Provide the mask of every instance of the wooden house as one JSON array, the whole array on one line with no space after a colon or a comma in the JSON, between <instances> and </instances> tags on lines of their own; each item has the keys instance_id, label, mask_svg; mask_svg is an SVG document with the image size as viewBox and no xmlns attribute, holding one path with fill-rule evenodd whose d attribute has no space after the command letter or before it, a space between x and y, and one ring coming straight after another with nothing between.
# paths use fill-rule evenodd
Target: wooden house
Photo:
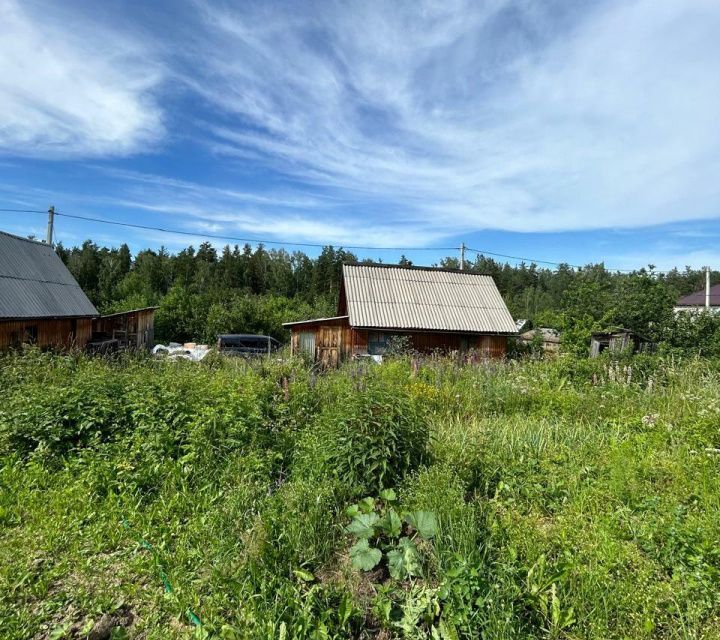
<instances>
[{"instance_id":1,"label":"wooden house","mask_svg":"<svg viewBox=\"0 0 720 640\"><path fill-rule=\"evenodd\" d=\"M72 346L83 348L92 337L93 321L99 314L55 251L52 246L0 231L0 350L26 343L32 343L45 348L67 348Z\"/></svg>"},{"instance_id":2,"label":"wooden house","mask_svg":"<svg viewBox=\"0 0 720 640\"><path fill-rule=\"evenodd\" d=\"M477 351L482 357L501 358L506 354L508 336L516 334L516 326L491 276L457 270L375 264L345 264L343 268L337 316L289 323L284 324L291 330L291 349L293 353L305 352L325 366L336 366L340 360L363 355L383 355L395 338L403 338L412 349L423 352Z\"/></svg>"},{"instance_id":3,"label":"wooden house","mask_svg":"<svg viewBox=\"0 0 720 640\"><path fill-rule=\"evenodd\" d=\"M698 313L703 312L716 313L720 313L720 284L710 286L709 281L706 289L701 290L680 298L675 305L675 313Z\"/></svg>"}]
</instances>

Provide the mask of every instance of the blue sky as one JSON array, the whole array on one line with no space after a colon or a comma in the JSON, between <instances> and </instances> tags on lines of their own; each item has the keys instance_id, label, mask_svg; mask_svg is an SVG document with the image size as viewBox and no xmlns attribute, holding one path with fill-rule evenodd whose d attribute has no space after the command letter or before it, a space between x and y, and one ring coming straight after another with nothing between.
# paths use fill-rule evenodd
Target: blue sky
<instances>
[{"instance_id":1,"label":"blue sky","mask_svg":"<svg viewBox=\"0 0 720 640\"><path fill-rule=\"evenodd\" d=\"M159 2L53 2L0 0L0 208L55 208L68 213L185 230L197 238L117 228L60 217L56 236L68 246L89 237L102 244L174 249L201 241L203 233L289 241L373 246L444 247L465 244L488 251L577 264L603 260L612 268L720 265L720 4L715 0L630 0L597 2L530 0L281 3ZM23 234L44 234L43 215L0 213L0 229ZM405 252L418 264L431 263L447 252ZM397 260L398 251L357 251L361 256Z\"/></svg>"}]
</instances>

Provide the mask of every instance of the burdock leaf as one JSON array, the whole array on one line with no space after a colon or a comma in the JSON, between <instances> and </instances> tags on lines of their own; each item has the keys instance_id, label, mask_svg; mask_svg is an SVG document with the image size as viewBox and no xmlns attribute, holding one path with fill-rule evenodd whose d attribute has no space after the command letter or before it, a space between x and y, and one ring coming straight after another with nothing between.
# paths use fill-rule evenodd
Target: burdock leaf
<instances>
[{"instance_id":1,"label":"burdock leaf","mask_svg":"<svg viewBox=\"0 0 720 640\"><path fill-rule=\"evenodd\" d=\"M359 538L368 538L374 535L374 527L379 519L377 513L371 513L367 514L362 514L355 516L351 522L346 528L347 532Z\"/></svg>"},{"instance_id":2,"label":"burdock leaf","mask_svg":"<svg viewBox=\"0 0 720 640\"><path fill-rule=\"evenodd\" d=\"M379 524L383 531L391 537L396 537L400 535L402 526L402 522L399 516L395 510L391 508L380 521Z\"/></svg>"},{"instance_id":3,"label":"burdock leaf","mask_svg":"<svg viewBox=\"0 0 720 640\"><path fill-rule=\"evenodd\" d=\"M401 580L409 576L417 576L421 575L421 559L414 542L406 537L400 539L397 547L387 553L388 562L388 566L391 577L397 580Z\"/></svg>"},{"instance_id":4,"label":"burdock leaf","mask_svg":"<svg viewBox=\"0 0 720 640\"><path fill-rule=\"evenodd\" d=\"M426 539L430 539L436 535L437 523L435 516L432 512L422 511L416 511L405 515L405 521L415 529L416 529L421 538Z\"/></svg>"},{"instance_id":5,"label":"burdock leaf","mask_svg":"<svg viewBox=\"0 0 720 640\"><path fill-rule=\"evenodd\" d=\"M363 538L356 543L350 550L350 556L353 568L365 571L370 571L379 563L382 557L382 553L379 549L370 547L367 539Z\"/></svg>"}]
</instances>

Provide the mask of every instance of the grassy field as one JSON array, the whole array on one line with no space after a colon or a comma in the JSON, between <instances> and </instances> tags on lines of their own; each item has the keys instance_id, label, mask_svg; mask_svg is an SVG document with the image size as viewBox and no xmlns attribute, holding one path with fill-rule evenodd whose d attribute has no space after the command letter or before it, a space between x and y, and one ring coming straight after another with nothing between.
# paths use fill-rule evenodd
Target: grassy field
<instances>
[{"instance_id":1,"label":"grassy field","mask_svg":"<svg viewBox=\"0 0 720 640\"><path fill-rule=\"evenodd\" d=\"M5 638L384 638L720 638L720 372L714 363L637 358L627 362L568 360L467 366L436 360L356 366L314 377L301 362L253 363L215 359L200 364L127 358L113 362L30 353L0 357L0 637Z\"/></svg>"}]
</instances>

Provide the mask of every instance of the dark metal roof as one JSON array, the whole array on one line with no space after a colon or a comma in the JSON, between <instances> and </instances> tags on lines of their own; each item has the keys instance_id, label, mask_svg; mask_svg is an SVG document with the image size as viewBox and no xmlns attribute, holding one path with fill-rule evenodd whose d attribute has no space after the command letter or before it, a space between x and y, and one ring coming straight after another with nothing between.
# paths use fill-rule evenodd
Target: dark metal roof
<instances>
[{"instance_id":1,"label":"dark metal roof","mask_svg":"<svg viewBox=\"0 0 720 640\"><path fill-rule=\"evenodd\" d=\"M94 317L100 315L82 290L60 258L51 246L0 231L0 319L15 319L77 317Z\"/></svg>"},{"instance_id":2,"label":"dark metal roof","mask_svg":"<svg viewBox=\"0 0 720 640\"><path fill-rule=\"evenodd\" d=\"M697 306L701 307L705 306L705 289L703 289L683 297L677 301L676 306ZM710 287L710 306L716 307L720 305L720 284Z\"/></svg>"}]
</instances>

